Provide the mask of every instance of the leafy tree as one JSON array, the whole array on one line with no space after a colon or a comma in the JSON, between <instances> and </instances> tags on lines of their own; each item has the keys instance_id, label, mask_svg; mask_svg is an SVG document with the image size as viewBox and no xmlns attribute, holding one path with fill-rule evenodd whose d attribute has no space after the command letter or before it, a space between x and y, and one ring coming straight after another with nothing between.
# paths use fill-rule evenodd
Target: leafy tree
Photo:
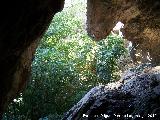
<instances>
[{"instance_id":1,"label":"leafy tree","mask_svg":"<svg viewBox=\"0 0 160 120\"><path fill-rule=\"evenodd\" d=\"M99 47L100 46L96 56L97 60L97 65L96 63L97 71L97 75L103 80L105 80L105 84L107 79L107 82L112 82L118 79L120 74L117 72L119 72L118 68L119 69L117 65L117 60L121 57L119 56L125 55L123 54L127 52L125 48L124 49L123 39L121 37L113 35L111 35L107 37L107 41L105 40L98 43Z\"/></svg>"}]
</instances>

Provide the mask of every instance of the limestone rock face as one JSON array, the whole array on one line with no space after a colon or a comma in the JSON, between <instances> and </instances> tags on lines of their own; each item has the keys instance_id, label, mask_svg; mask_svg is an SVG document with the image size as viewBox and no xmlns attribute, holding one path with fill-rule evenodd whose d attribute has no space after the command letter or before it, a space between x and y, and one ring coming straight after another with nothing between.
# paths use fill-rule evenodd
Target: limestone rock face
<instances>
[{"instance_id":1,"label":"limestone rock face","mask_svg":"<svg viewBox=\"0 0 160 120\"><path fill-rule=\"evenodd\" d=\"M141 70L135 71L137 70L130 70L126 71L120 81L114 83L110 83L105 86L97 86L93 88L74 106L66 113L63 119L64 120L116 120L120 119L121 120L126 120L131 119L135 120L144 119L151 120L149 119L159 120L160 116L160 95L159 97L160 91L159 92L160 86L160 78L159 80L160 72L160 67L156 67L152 68L148 67Z\"/></svg>"},{"instance_id":2,"label":"limestone rock face","mask_svg":"<svg viewBox=\"0 0 160 120\"><path fill-rule=\"evenodd\" d=\"M33 55L40 39L43 34L49 25L55 13L59 11L63 8L64 0L15 0L13 1L4 1L4 2L0 4L0 12L1 16L0 25L0 64L1 68L0 81L0 116L1 116L4 109L8 103L17 93L21 91L29 77Z\"/></svg>"},{"instance_id":3,"label":"limestone rock face","mask_svg":"<svg viewBox=\"0 0 160 120\"><path fill-rule=\"evenodd\" d=\"M111 31L118 21L120 21L124 23L124 27L122 30L124 37L124 38L137 44L139 49L146 52L149 52L152 59L152 63L156 65L160 63L160 50L158 46L160 46L160 11L160 1L158 0L151 0L153 1L145 0L88 0L87 11L87 23L88 27L87 30L90 36L96 39L97 40L99 40L106 37Z\"/></svg>"}]
</instances>

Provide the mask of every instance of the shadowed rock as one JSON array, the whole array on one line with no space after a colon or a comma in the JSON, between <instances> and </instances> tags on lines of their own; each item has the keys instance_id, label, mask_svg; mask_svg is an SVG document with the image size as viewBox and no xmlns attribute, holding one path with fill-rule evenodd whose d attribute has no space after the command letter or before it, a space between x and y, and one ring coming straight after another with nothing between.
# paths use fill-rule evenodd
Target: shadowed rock
<instances>
[{"instance_id":1,"label":"shadowed rock","mask_svg":"<svg viewBox=\"0 0 160 120\"><path fill-rule=\"evenodd\" d=\"M45 31L49 25L55 13L61 10L62 9L64 0L55 0L57 1L51 0L16 0L12 1L3 1L0 5L1 22L0 23L0 56L1 54L0 61L1 70L0 79L0 116L1 116L4 109L10 100L14 97L22 90L26 83L30 75L31 64L34 53L40 39Z\"/></svg>"},{"instance_id":2,"label":"shadowed rock","mask_svg":"<svg viewBox=\"0 0 160 120\"><path fill-rule=\"evenodd\" d=\"M132 71L128 70L121 79L120 81L114 83L110 83L105 86L98 86L91 89L79 102L66 113L63 119L64 120L117 120L119 119L124 120L132 119L136 120L141 119L146 119L151 120L149 119L159 120L160 114L160 95L159 97L160 91L159 92L160 81L159 77L160 73L160 69L157 67L153 68L147 68L140 70L136 71Z\"/></svg>"}]
</instances>

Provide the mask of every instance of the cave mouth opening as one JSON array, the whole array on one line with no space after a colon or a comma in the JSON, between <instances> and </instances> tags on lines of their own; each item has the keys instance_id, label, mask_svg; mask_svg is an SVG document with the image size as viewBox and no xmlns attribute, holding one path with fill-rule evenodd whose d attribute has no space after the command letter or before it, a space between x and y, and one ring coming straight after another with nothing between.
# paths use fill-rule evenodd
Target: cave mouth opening
<instances>
[{"instance_id":1,"label":"cave mouth opening","mask_svg":"<svg viewBox=\"0 0 160 120\"><path fill-rule=\"evenodd\" d=\"M59 119L63 116L61 115L68 110L76 103L93 87L97 85L102 85L112 81L119 78L120 71L117 69L116 60L118 59L117 56L121 56L124 51L124 47L118 47L117 44L122 44L122 40L120 36L112 35L104 40L97 42L93 41L87 34L86 29L86 0L75 1L71 0L67 0L67 1L62 12L57 13L54 17L48 29L42 39L36 51L32 64L32 68L31 77L25 90L16 98L12 102L8 107L7 113L4 113L4 119L37 119L46 117L53 119ZM119 51L113 51L118 54L112 54L113 49ZM103 56L109 57L106 60ZM107 63L114 63L109 66ZM111 69L112 71L107 71Z\"/></svg>"}]
</instances>

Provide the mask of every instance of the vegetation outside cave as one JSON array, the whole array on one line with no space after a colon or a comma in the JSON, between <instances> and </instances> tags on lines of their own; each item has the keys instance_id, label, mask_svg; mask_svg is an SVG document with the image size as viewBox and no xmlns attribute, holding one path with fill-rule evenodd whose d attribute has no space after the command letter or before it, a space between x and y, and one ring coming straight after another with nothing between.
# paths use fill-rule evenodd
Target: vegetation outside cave
<instances>
[{"instance_id":1,"label":"vegetation outside cave","mask_svg":"<svg viewBox=\"0 0 160 120\"><path fill-rule=\"evenodd\" d=\"M100 84L106 84L113 81L118 80L121 72L120 65L117 64L120 57L124 57L128 53L124 47L123 39L116 35L110 35L105 39L103 41L97 42L94 41L89 38L85 30L85 21L86 5L84 0L79 1L77 0L71 5L65 7L63 11L56 14L49 28L43 37L41 42L36 52L35 57L32 64L32 74L31 79L28 84L24 92L19 95L8 107L8 109L4 115L3 120L22 120L26 120L30 119L34 120L45 117L57 120L61 118L61 115L72 107L76 103L93 87Z\"/></svg>"}]
</instances>

